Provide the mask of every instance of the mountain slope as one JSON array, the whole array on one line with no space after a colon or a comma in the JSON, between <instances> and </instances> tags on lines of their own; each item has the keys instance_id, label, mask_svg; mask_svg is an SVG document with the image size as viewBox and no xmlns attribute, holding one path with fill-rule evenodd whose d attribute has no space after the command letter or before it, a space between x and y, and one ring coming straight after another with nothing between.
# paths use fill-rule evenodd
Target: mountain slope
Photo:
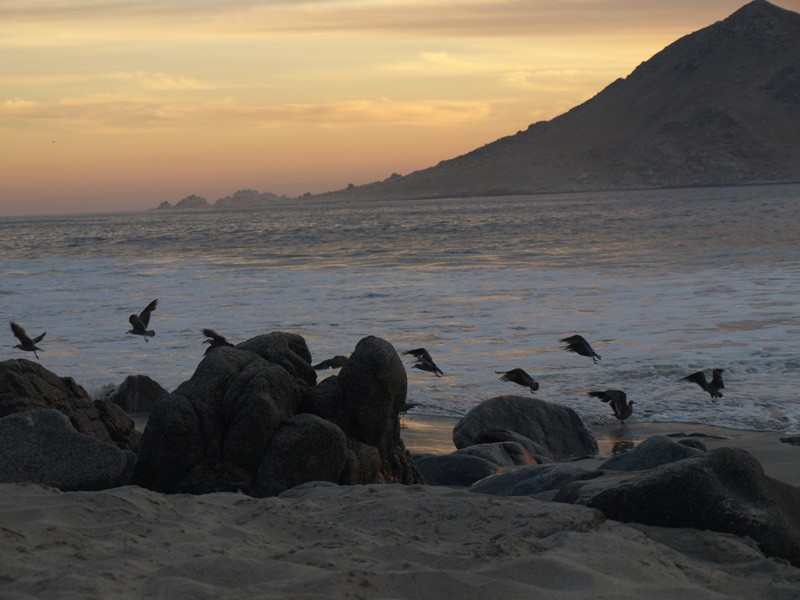
<instances>
[{"instance_id":1,"label":"mountain slope","mask_svg":"<svg viewBox=\"0 0 800 600\"><path fill-rule=\"evenodd\" d=\"M536 123L523 131L422 171L334 193L354 197L430 197L709 185L727 185L800 180L800 14L782 9L764 0L754 0L723 20L678 40L635 69L627 78L617 80L591 99L551 121Z\"/></svg>"}]
</instances>

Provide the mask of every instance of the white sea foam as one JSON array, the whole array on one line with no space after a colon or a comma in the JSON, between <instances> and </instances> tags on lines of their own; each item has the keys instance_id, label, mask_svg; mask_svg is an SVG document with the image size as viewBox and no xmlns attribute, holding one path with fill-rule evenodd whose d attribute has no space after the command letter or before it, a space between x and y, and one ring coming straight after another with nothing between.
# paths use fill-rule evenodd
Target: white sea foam
<instances>
[{"instance_id":1,"label":"white sea foam","mask_svg":"<svg viewBox=\"0 0 800 600\"><path fill-rule=\"evenodd\" d=\"M595 198L589 209L596 220L587 226L581 202L573 201L558 227L573 223L579 242L565 239L559 247L536 247L536 233L506 232L512 217L505 213L498 226L489 199L451 216L458 224L437 221L427 229L423 202L367 214L364 205L341 208L342 233L336 234L334 224L320 225L320 243L312 245L313 231L295 207L286 208L285 229L273 228L250 253L237 231L253 245L259 237L241 224L242 214L165 216L162 232L150 212L140 218L154 229L151 239L137 230L138 247L114 228L117 217L94 216L87 235L130 248L126 251L86 248L75 222L70 237L81 251L64 250L65 234L51 236L52 252L38 250L35 258L21 257L19 251L4 259L0 303L5 320L17 320L34 336L47 329L41 363L93 391L131 374L146 373L171 390L190 376L204 352L202 327L211 327L235 342L269 331L282 330L303 334L316 361L350 352L363 335L382 335L400 351L424 345L445 373L444 378L409 368L409 398L425 414L461 415L483 399L506 393L529 393L523 388L499 381L494 371L523 367L542 384L537 397L572 406L589 423L613 422L608 406L586 394L591 389L621 389L637 402L632 420L704 423L736 428L800 432L800 401L797 391L800 368L800 250L781 224L773 224L778 238L721 243L698 238L695 246L663 247L661 258L647 242L658 234L633 229L628 250L618 242L625 220L611 242L588 249L595 228L612 235ZM714 403L697 385L678 381L695 370L725 368L725 396ZM157 335L148 342L127 334L129 317L157 297L160 303L150 322ZM600 363L563 351L558 339L574 333L582 333L602 356ZM206 239L205 251L182 252L178 243L211 234L197 223L216 224L225 234ZM736 196L731 218L746 230L744 201ZM6 358L33 356L11 348L15 342L8 331ZM43 224L33 220L12 223L34 231ZM388 235L395 247L384 248L373 238ZM642 228L652 219L646 215L634 221ZM505 211L517 210L509 200L501 201ZM227 234L237 240L224 249Z\"/></svg>"}]
</instances>

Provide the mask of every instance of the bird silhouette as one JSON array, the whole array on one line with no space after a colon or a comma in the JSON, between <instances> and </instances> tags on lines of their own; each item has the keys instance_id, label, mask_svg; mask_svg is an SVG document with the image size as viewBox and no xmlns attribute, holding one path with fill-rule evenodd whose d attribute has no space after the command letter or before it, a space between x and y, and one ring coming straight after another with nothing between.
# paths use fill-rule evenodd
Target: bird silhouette
<instances>
[{"instance_id":1,"label":"bird silhouette","mask_svg":"<svg viewBox=\"0 0 800 600\"><path fill-rule=\"evenodd\" d=\"M539 389L539 383L534 380L527 372L520 368L516 368L505 372L501 371L495 371L496 374L503 374L500 378L501 381L506 381L515 383L519 385L529 387L532 394Z\"/></svg>"},{"instance_id":2,"label":"bird silhouette","mask_svg":"<svg viewBox=\"0 0 800 600\"><path fill-rule=\"evenodd\" d=\"M37 351L44 351L35 344L39 343L45 336L47 332L44 332L36 338L32 339L28 337L25 331L21 326L14 322L10 322L11 329L16 338L19 340L20 344L15 345L14 347L24 351L32 351L38 360L38 357Z\"/></svg>"},{"instance_id":3,"label":"bird silhouette","mask_svg":"<svg viewBox=\"0 0 800 600\"><path fill-rule=\"evenodd\" d=\"M632 414L633 410L634 401L627 401L627 396L622 390L612 390L594 391L587 392L589 397L596 397L610 405L616 418L620 420L624 424L625 419L629 418Z\"/></svg>"},{"instance_id":4,"label":"bird silhouette","mask_svg":"<svg viewBox=\"0 0 800 600\"><path fill-rule=\"evenodd\" d=\"M157 307L158 300L156 299L151 302L139 315L134 314L130 315L129 319L132 329L125 333L128 334L140 335L144 337L145 342L149 342L148 337L154 336L156 332L147 329L150 319L151 314Z\"/></svg>"},{"instance_id":5,"label":"bird silhouette","mask_svg":"<svg viewBox=\"0 0 800 600\"><path fill-rule=\"evenodd\" d=\"M577 334L558 340L566 344L564 350L576 353L580 355L592 358L592 359L595 364L602 358L593 349L586 339Z\"/></svg>"},{"instance_id":6,"label":"bird silhouette","mask_svg":"<svg viewBox=\"0 0 800 600\"><path fill-rule=\"evenodd\" d=\"M205 351L203 355L207 355L213 349L226 346L233 347L234 345L226 340L226 338L220 335L210 328L203 328L202 333L208 338L202 343L210 345Z\"/></svg>"},{"instance_id":7,"label":"bird silhouette","mask_svg":"<svg viewBox=\"0 0 800 600\"><path fill-rule=\"evenodd\" d=\"M680 381L687 381L695 383L708 393L715 402L717 398L723 397L723 394L719 390L725 388L722 378L723 369L717 368L712 370L712 379L709 383L703 371L702 370L691 374L681 379Z\"/></svg>"},{"instance_id":8,"label":"bird silhouette","mask_svg":"<svg viewBox=\"0 0 800 600\"><path fill-rule=\"evenodd\" d=\"M313 365L313 369L318 370L335 369L344 366L349 360L348 356L341 355L337 355L329 359L324 360L316 365Z\"/></svg>"},{"instance_id":9,"label":"bird silhouette","mask_svg":"<svg viewBox=\"0 0 800 600\"><path fill-rule=\"evenodd\" d=\"M412 367L422 370L432 372L438 377L443 376L443 372L439 368L434 362L425 348L418 348L402 352L403 355L413 355L417 361Z\"/></svg>"}]
</instances>

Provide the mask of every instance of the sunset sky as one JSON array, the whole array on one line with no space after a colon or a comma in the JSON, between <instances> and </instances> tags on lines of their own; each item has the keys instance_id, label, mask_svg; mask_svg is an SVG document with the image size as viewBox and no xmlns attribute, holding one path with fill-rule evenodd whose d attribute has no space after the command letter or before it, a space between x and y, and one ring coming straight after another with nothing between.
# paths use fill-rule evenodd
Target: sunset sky
<instances>
[{"instance_id":1,"label":"sunset sky","mask_svg":"<svg viewBox=\"0 0 800 600\"><path fill-rule=\"evenodd\" d=\"M668 3L639 0L230 0L85 0L0 0L0 215L137 210L196 194L213 201L245 187L292 196L338 189L424 168L555 116L584 101L680 37L728 16L746 2L725 0L677 0ZM781 0L773 3L800 12L800 0Z\"/></svg>"}]
</instances>

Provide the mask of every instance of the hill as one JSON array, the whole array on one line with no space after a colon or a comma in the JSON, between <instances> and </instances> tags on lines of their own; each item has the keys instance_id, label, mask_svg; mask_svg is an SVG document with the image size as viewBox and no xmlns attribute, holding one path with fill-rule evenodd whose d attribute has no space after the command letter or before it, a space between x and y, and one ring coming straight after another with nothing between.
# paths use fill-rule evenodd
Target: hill
<instances>
[{"instance_id":1,"label":"hill","mask_svg":"<svg viewBox=\"0 0 800 600\"><path fill-rule=\"evenodd\" d=\"M679 39L586 102L549 121L536 123L522 131L430 168L399 177L329 193L336 196L359 198L429 197L746 184L800 181L800 14L774 6L765 0L754 0L721 21Z\"/></svg>"}]
</instances>

